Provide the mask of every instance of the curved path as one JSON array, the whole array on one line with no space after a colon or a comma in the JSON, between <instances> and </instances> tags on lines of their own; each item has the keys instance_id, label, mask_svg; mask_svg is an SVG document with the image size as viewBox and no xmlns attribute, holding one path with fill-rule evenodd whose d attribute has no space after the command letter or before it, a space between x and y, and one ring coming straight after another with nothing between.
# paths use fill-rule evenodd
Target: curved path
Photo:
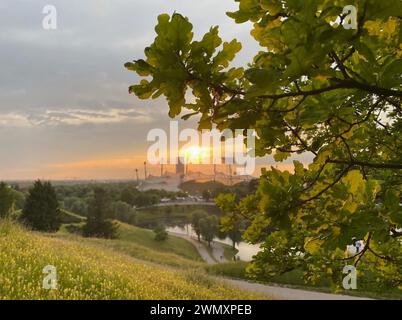
<instances>
[{"instance_id":1,"label":"curved path","mask_svg":"<svg viewBox=\"0 0 402 320\"><path fill-rule=\"evenodd\" d=\"M206 263L210 264L223 263L228 261L224 256L224 246L218 242L212 242L210 251L206 247L207 245L203 242L200 243L198 240L188 235L172 232L169 231L168 233L174 236L182 238L190 242L195 246L199 253L201 257ZM211 250L212 256L211 256L210 252Z\"/></svg>"},{"instance_id":2,"label":"curved path","mask_svg":"<svg viewBox=\"0 0 402 320\"><path fill-rule=\"evenodd\" d=\"M217 263L215 259L210 255L207 249L204 245L205 244L201 243L189 236L177 233L171 232L167 232L170 234L176 237L179 237L184 239L192 243L197 250L201 257L206 263L211 264L215 264Z\"/></svg>"},{"instance_id":3,"label":"curved path","mask_svg":"<svg viewBox=\"0 0 402 320\"><path fill-rule=\"evenodd\" d=\"M211 242L212 254L214 258L218 263L222 263L227 262L227 260L224 255L224 247L218 242L213 242L212 244Z\"/></svg>"}]
</instances>

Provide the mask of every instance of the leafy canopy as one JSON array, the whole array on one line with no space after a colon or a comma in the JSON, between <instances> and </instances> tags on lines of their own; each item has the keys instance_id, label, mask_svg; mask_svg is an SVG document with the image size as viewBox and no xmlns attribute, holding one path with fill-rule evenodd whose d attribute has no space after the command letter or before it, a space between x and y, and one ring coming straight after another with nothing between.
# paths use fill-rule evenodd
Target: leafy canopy
<instances>
[{"instance_id":1,"label":"leafy canopy","mask_svg":"<svg viewBox=\"0 0 402 320\"><path fill-rule=\"evenodd\" d=\"M199 128L240 129L255 129L257 134L256 154L260 156L271 155L279 162L289 159L294 154L311 154L314 159L308 166L294 162L295 172L283 172L273 169L263 173L257 192L234 204L231 214L249 223L244 236L249 242L262 243L262 250L255 258L249 272L264 277L296 268L305 270L306 278L314 282L323 276L332 278L336 284L340 284L342 266L351 263L359 266L359 276L375 277L382 284L395 287L401 286L402 274L401 230L402 224L401 189L402 183L402 130L401 84L402 64L401 1L349 0L237 0L240 10L228 14L237 23L252 22L251 36L259 43L261 50L245 68L231 67L231 63L242 46L236 39L225 43L218 35L218 27L213 27L199 40L193 40L192 26L188 19L178 14L160 16L156 28L157 38L145 51L145 59L127 63L126 68L145 78L130 88L130 92L143 99L166 96L172 118L188 110L183 119L200 114ZM357 30L342 28L344 6L353 4L357 9ZM350 257L344 256L345 246L352 243L352 238L364 239L366 245L360 254Z\"/></svg>"}]
</instances>

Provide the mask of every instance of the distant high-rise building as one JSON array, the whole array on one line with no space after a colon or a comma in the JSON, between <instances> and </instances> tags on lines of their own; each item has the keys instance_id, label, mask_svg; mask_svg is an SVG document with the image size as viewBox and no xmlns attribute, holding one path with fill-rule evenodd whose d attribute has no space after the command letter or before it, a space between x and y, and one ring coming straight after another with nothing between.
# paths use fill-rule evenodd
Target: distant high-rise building
<instances>
[{"instance_id":1,"label":"distant high-rise building","mask_svg":"<svg viewBox=\"0 0 402 320\"><path fill-rule=\"evenodd\" d=\"M184 162L179 156L178 161L176 165L176 174L184 175L185 173L185 167Z\"/></svg>"}]
</instances>

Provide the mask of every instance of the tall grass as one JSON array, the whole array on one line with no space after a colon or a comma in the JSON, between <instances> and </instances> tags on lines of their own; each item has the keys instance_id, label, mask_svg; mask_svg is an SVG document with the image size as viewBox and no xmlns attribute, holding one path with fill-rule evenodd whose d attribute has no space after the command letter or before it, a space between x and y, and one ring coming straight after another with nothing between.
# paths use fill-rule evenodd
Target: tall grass
<instances>
[{"instance_id":1,"label":"tall grass","mask_svg":"<svg viewBox=\"0 0 402 320\"><path fill-rule=\"evenodd\" d=\"M241 299L258 298L257 296L229 287L214 279L210 282L204 279L200 280L179 272L161 267L139 262L128 256L104 247L98 247L83 240L77 241L49 237L41 234L27 231L9 221L1 221L0 229L0 299ZM47 264L57 267L58 285L57 290L44 290L42 284L44 276L42 270Z\"/></svg>"}]
</instances>

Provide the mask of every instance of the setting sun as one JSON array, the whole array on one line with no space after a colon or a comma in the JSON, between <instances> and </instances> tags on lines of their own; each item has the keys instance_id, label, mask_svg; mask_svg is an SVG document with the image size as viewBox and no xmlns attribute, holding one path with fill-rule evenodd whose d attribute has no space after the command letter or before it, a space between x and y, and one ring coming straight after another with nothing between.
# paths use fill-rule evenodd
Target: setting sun
<instances>
[{"instance_id":1,"label":"setting sun","mask_svg":"<svg viewBox=\"0 0 402 320\"><path fill-rule=\"evenodd\" d=\"M209 153L207 148L205 148L197 146L191 146L193 147L186 148L183 153L184 155L185 161L195 163L199 163L201 162L203 158L208 157Z\"/></svg>"}]
</instances>

